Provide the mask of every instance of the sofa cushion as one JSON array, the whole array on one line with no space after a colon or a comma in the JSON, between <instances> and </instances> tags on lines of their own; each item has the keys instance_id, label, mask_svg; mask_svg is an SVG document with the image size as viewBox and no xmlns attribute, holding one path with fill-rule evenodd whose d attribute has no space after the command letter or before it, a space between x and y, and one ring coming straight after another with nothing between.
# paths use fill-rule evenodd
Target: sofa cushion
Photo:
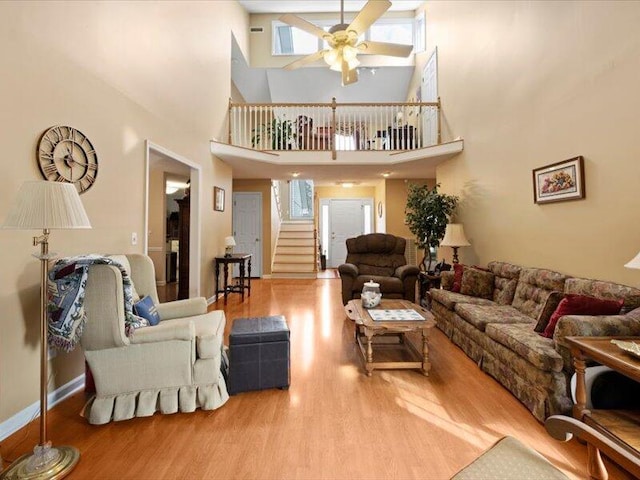
<instances>
[{"instance_id":1,"label":"sofa cushion","mask_svg":"<svg viewBox=\"0 0 640 480\"><path fill-rule=\"evenodd\" d=\"M564 298L564 294L560 292L551 292L546 301L538 317L537 322L534 328L534 332L540 333L544 331L557 307L561 300Z\"/></svg>"},{"instance_id":2,"label":"sofa cushion","mask_svg":"<svg viewBox=\"0 0 640 480\"><path fill-rule=\"evenodd\" d=\"M533 323L533 319L523 314L516 309L510 306L492 305L480 305L474 304L458 303L455 307L455 312L463 319L474 326L481 331L485 331L486 325L490 323L519 323L531 325Z\"/></svg>"},{"instance_id":3,"label":"sofa cushion","mask_svg":"<svg viewBox=\"0 0 640 480\"><path fill-rule=\"evenodd\" d=\"M494 274L490 272L475 268L468 267L464 269L461 281L460 293L464 295L470 295L474 297L479 297L492 300L494 287Z\"/></svg>"},{"instance_id":4,"label":"sofa cushion","mask_svg":"<svg viewBox=\"0 0 640 480\"><path fill-rule=\"evenodd\" d=\"M453 311L457 303L467 303L487 305L493 305L494 302L483 298L473 297L442 289L434 289L436 288L430 290L430 292L432 299L438 302L447 308L448 310Z\"/></svg>"},{"instance_id":5,"label":"sofa cushion","mask_svg":"<svg viewBox=\"0 0 640 480\"><path fill-rule=\"evenodd\" d=\"M615 315L619 313L623 304L623 300L605 300L594 297L582 295L567 294L559 304L557 308L551 317L542 335L548 338L552 338L558 321L562 316L569 315L591 315L595 316L602 315Z\"/></svg>"},{"instance_id":6,"label":"sofa cushion","mask_svg":"<svg viewBox=\"0 0 640 480\"><path fill-rule=\"evenodd\" d=\"M493 261L488 264L488 269L495 275L494 284L493 301L502 305L511 305L513 299L522 267L508 263Z\"/></svg>"},{"instance_id":7,"label":"sofa cushion","mask_svg":"<svg viewBox=\"0 0 640 480\"><path fill-rule=\"evenodd\" d=\"M550 270L533 268L528 268L521 271L513 300L512 305L524 314L534 319L538 319L546 301L551 291L564 291L564 284L567 276Z\"/></svg>"},{"instance_id":8,"label":"sofa cushion","mask_svg":"<svg viewBox=\"0 0 640 480\"><path fill-rule=\"evenodd\" d=\"M542 337L532 330L530 325L518 324L499 324L494 323L487 325L485 332L489 338L491 338L528 361L540 370L558 372L562 371L563 365L563 360L559 353L555 350L553 340Z\"/></svg>"},{"instance_id":9,"label":"sofa cushion","mask_svg":"<svg viewBox=\"0 0 640 480\"><path fill-rule=\"evenodd\" d=\"M623 313L629 312L640 307L640 290L636 288L624 285L604 281L580 278L567 278L564 293L583 295L609 300L624 300Z\"/></svg>"}]
</instances>

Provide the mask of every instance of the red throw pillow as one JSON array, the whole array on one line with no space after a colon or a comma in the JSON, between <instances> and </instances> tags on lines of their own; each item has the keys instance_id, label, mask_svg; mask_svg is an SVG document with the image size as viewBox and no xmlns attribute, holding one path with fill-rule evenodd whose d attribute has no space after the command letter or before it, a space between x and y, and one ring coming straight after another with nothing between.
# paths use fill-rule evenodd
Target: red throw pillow
<instances>
[{"instance_id":1,"label":"red throw pillow","mask_svg":"<svg viewBox=\"0 0 640 480\"><path fill-rule=\"evenodd\" d=\"M454 292L459 293L461 288L463 272L464 270L464 265L457 263L453 265L454 271L454 276L453 283L451 291Z\"/></svg>"},{"instance_id":2,"label":"red throw pillow","mask_svg":"<svg viewBox=\"0 0 640 480\"><path fill-rule=\"evenodd\" d=\"M562 316L569 315L615 315L619 313L623 304L623 300L604 300L589 296L572 294L567 294L560 302L551 317L544 331L541 335L548 338L552 338L558 321Z\"/></svg>"}]
</instances>

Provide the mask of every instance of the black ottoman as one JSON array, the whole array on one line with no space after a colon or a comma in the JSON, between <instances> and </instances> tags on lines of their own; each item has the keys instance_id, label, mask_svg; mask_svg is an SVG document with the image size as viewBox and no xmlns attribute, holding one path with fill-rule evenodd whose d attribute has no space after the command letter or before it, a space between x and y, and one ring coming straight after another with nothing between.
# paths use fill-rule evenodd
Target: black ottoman
<instances>
[{"instance_id":1,"label":"black ottoman","mask_svg":"<svg viewBox=\"0 0 640 480\"><path fill-rule=\"evenodd\" d=\"M253 318L240 318L233 321L230 337L230 355L229 362L230 366L228 392L233 395L240 392L273 388L288 388L290 383L290 333L284 315Z\"/></svg>"}]
</instances>

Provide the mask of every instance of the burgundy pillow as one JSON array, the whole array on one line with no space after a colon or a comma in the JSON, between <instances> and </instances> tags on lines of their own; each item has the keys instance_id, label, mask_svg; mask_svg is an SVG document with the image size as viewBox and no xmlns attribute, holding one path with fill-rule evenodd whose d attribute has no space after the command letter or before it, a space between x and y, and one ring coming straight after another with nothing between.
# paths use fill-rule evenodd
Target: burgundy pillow
<instances>
[{"instance_id":1,"label":"burgundy pillow","mask_svg":"<svg viewBox=\"0 0 640 480\"><path fill-rule=\"evenodd\" d=\"M562 316L569 315L615 315L619 313L623 304L623 300L604 300L589 296L572 294L567 294L560 302L541 335L548 338L552 338L558 321Z\"/></svg>"},{"instance_id":2,"label":"burgundy pillow","mask_svg":"<svg viewBox=\"0 0 640 480\"><path fill-rule=\"evenodd\" d=\"M453 285L451 291L454 292L459 293L461 288L462 282L462 278L464 269L464 265L457 263L453 265L454 270L454 274Z\"/></svg>"}]
</instances>

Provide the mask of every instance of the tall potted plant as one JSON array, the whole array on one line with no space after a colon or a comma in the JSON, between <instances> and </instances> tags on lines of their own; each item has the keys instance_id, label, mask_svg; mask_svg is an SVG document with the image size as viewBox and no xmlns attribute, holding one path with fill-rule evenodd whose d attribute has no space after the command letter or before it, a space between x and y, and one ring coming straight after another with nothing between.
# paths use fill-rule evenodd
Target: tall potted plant
<instances>
[{"instance_id":1,"label":"tall potted plant","mask_svg":"<svg viewBox=\"0 0 640 480\"><path fill-rule=\"evenodd\" d=\"M447 224L457 205L459 200L457 196L449 195L438 192L439 183L432 190L426 185L409 184L409 189L405 211L407 224L411 232L415 235L418 248L424 249L424 255L419 266L425 271L429 271L431 266L431 247L437 247L444 236Z\"/></svg>"}]
</instances>

